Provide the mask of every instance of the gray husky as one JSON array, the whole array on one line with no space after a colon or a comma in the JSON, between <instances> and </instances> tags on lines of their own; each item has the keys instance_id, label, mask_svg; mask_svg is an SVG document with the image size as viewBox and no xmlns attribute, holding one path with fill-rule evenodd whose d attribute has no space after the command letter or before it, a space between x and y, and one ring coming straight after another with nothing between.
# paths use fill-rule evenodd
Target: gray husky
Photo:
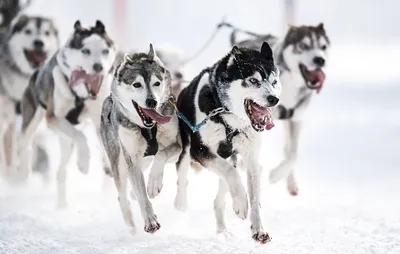
<instances>
[{"instance_id":1,"label":"gray husky","mask_svg":"<svg viewBox=\"0 0 400 254\"><path fill-rule=\"evenodd\" d=\"M162 181L164 166L169 161L176 162L181 149L178 126L178 121L172 106L169 102L171 98L171 77L169 72L163 65L150 43L150 50L148 54L140 53L125 56L123 60L116 68L111 89L111 95L105 100L102 108L101 125L100 131L104 147L111 163L112 174L118 193L118 198L124 221L132 234L136 229L129 206L127 195L127 182L130 181L132 188L140 207L145 224L144 231L151 233L156 232L160 227L148 197L154 197L159 193L162 187ZM153 162L146 193L146 188L142 171L153 158Z\"/></svg>"},{"instance_id":2,"label":"gray husky","mask_svg":"<svg viewBox=\"0 0 400 254\"><path fill-rule=\"evenodd\" d=\"M89 112L85 103L89 100L96 99L103 83L103 79L108 73L112 66L115 56L113 48L113 41L109 38L101 21L96 21L95 27L83 28L80 21L75 21L73 32L64 46L57 51L44 67L32 75L28 87L23 96L21 104L22 110L22 129L18 141L18 156L25 160L18 160L19 164L14 166L25 179L29 173L31 143L33 135L41 121L45 119L48 127L60 136L61 160L57 175L58 187L58 206L66 206L65 186L66 166L72 154L73 145L76 145L78 152L78 169L84 173L88 173L90 155L88 145L84 134L76 129L75 125L85 121L90 121Z\"/></svg>"},{"instance_id":3,"label":"gray husky","mask_svg":"<svg viewBox=\"0 0 400 254\"><path fill-rule=\"evenodd\" d=\"M16 159L14 154L16 143L16 124L17 114L20 114L20 102L25 90L28 85L30 76L39 68L43 66L48 59L55 53L58 47L58 33L52 20L44 17L39 17L23 15L13 21L4 43L1 45L0 60L0 100L1 122L0 145L0 160L4 167L11 168L12 161Z\"/></svg>"},{"instance_id":4,"label":"gray husky","mask_svg":"<svg viewBox=\"0 0 400 254\"><path fill-rule=\"evenodd\" d=\"M304 114L309 105L314 94L319 93L323 86L325 79L324 69L328 60L330 41L322 23L316 26L291 26L284 37L280 39L272 35L260 35L235 28L230 24L221 24L227 26L234 28L231 37L231 45L236 45L254 48L258 48L265 41L271 44L277 59L277 64L280 70L280 76L283 86L280 102L274 113L277 118L284 121L286 136L285 158L270 174L270 181L273 183L286 178L289 193L294 196L298 194L298 186L293 171L298 154L299 136L301 128L304 118ZM239 32L244 32L254 38L238 42L235 35Z\"/></svg>"},{"instance_id":5,"label":"gray husky","mask_svg":"<svg viewBox=\"0 0 400 254\"><path fill-rule=\"evenodd\" d=\"M256 50L234 46L230 52L211 67L204 69L179 95L177 104L180 111L187 119L179 122L183 150L177 163L178 177L178 189L175 201L176 209L186 209L187 203L187 173L192 160L204 167L213 171L220 177L218 193L214 201L214 208L218 232L224 232L226 228L224 216L225 200L226 195L229 191L233 202L233 209L239 218L246 219L248 211L248 203L247 196L238 171L227 159L238 154L242 155L247 173L247 178L250 206L251 235L253 239L263 244L270 240L268 233L264 231L261 220L260 207L260 183L261 167L258 163L259 159L259 148L262 131L271 129L273 125L271 108L278 104L280 91L279 70L275 65L272 50L267 43L263 43L261 50Z\"/></svg>"}]
</instances>

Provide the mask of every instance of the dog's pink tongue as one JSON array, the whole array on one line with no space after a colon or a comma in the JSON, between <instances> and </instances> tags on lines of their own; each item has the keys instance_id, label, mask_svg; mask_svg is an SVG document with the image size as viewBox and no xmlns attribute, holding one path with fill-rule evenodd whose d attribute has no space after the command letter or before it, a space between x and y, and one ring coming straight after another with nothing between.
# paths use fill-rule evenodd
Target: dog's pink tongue
<instances>
[{"instance_id":1,"label":"dog's pink tongue","mask_svg":"<svg viewBox=\"0 0 400 254\"><path fill-rule=\"evenodd\" d=\"M268 107L268 112L266 116L265 117L266 124L264 125L266 125L265 129L268 130L270 130L275 126L273 120L272 114L270 109Z\"/></svg>"},{"instance_id":2,"label":"dog's pink tongue","mask_svg":"<svg viewBox=\"0 0 400 254\"><path fill-rule=\"evenodd\" d=\"M172 118L172 116L168 115L165 116L159 113L155 110L154 109L150 109L142 108L142 111L149 117L155 121L160 124L165 124L169 122Z\"/></svg>"},{"instance_id":3,"label":"dog's pink tongue","mask_svg":"<svg viewBox=\"0 0 400 254\"><path fill-rule=\"evenodd\" d=\"M100 90L103 79L103 76L99 75L89 75L86 77L86 81L88 85L88 87L90 91L96 93L94 94L98 94Z\"/></svg>"},{"instance_id":4,"label":"dog's pink tongue","mask_svg":"<svg viewBox=\"0 0 400 254\"><path fill-rule=\"evenodd\" d=\"M319 93L323 86L325 79L325 74L322 70L319 70L312 72L311 80L318 80L318 83L319 85L316 90L317 90L317 93Z\"/></svg>"}]
</instances>

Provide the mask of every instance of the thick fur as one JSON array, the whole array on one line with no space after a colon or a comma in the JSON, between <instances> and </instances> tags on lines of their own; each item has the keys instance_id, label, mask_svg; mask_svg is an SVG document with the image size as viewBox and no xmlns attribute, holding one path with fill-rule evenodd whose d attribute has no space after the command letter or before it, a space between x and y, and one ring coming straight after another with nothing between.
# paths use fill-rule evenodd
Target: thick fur
<instances>
[{"instance_id":1,"label":"thick fur","mask_svg":"<svg viewBox=\"0 0 400 254\"><path fill-rule=\"evenodd\" d=\"M4 42L3 41L7 36L7 34L11 25L11 23L18 14L24 9L32 2L31 0L25 1L25 4L21 4L20 0L2 0L4 1L0 1L0 44Z\"/></svg>"},{"instance_id":2,"label":"thick fur","mask_svg":"<svg viewBox=\"0 0 400 254\"><path fill-rule=\"evenodd\" d=\"M298 186L293 171L297 158L298 152L299 136L305 113L317 89L307 82L303 76L300 69L300 64L304 65L308 70L324 69L328 61L330 42L322 23L316 26L291 26L283 38L279 38L272 35L260 35L253 33L236 29L231 33L231 44L236 45L254 48L258 48L265 41L271 44L277 57L277 64L280 70L280 77L283 87L280 103L275 112L276 117L284 121L286 136L285 159L270 173L270 181L274 183L286 178L288 191L292 195L298 195ZM246 40L240 42L236 41L236 32L244 32L254 38Z\"/></svg>"},{"instance_id":3,"label":"thick fur","mask_svg":"<svg viewBox=\"0 0 400 254\"><path fill-rule=\"evenodd\" d=\"M171 84L172 92L175 98L177 98L180 92L184 87L185 77L182 66L184 61L183 54L180 50L174 47L170 46L161 47L157 48L157 55L164 65L169 71L171 74ZM125 53L121 52L118 52L115 62L117 66L123 59ZM131 54L136 53L133 51L128 52Z\"/></svg>"},{"instance_id":4,"label":"thick fur","mask_svg":"<svg viewBox=\"0 0 400 254\"><path fill-rule=\"evenodd\" d=\"M254 240L264 243L270 240L269 235L263 229L260 213L260 180L261 168L258 162L260 141L262 133L255 131L245 110L244 102L249 99L266 108L275 106L278 101L280 92L279 71L275 65L270 45L264 43L261 51L245 48L233 47L228 54L211 67L204 69L180 94L178 100L178 108L189 120L193 126L198 124L216 108L223 108L229 113L223 113L212 117L200 128L199 132L193 132L183 121L179 121L183 149L177 164L178 178L178 183L175 205L177 209L184 210L187 206L187 174L191 160L214 172L220 177L218 193L214 201L214 207L218 233L226 230L224 215L225 197L229 191L233 201L233 209L239 218L246 219L248 211L248 202L246 193L237 169L227 159L237 154L242 155L246 167L250 206L251 233Z\"/></svg>"},{"instance_id":5,"label":"thick fur","mask_svg":"<svg viewBox=\"0 0 400 254\"><path fill-rule=\"evenodd\" d=\"M90 120L89 111L85 103L89 100L91 93L82 81L75 86L70 86L72 71L82 69L88 74L107 76L115 57L115 51L113 41L108 37L104 25L98 20L94 27L84 28L78 20L74 25L74 30L64 46L59 49L45 66L33 74L30 80L29 85L22 98L22 116L23 120L21 133L18 142L18 152L19 158L27 158L15 165L24 180L30 173L29 163L32 137L40 122L45 119L48 127L60 136L61 158L57 174L58 205L62 207L66 206L65 184L66 172L66 166L72 154L74 144L78 149L78 169L84 173L88 172L90 157L89 148L84 134L76 129L75 125ZM99 69L100 64L103 68ZM51 150L46 152L50 154Z\"/></svg>"},{"instance_id":6,"label":"thick fur","mask_svg":"<svg viewBox=\"0 0 400 254\"><path fill-rule=\"evenodd\" d=\"M11 23L10 31L1 47L0 60L0 98L1 124L0 145L1 143L0 154L0 160L4 168L11 170L12 161L17 159L15 154L16 130L16 124L17 116L20 112L20 102L24 92L29 82L29 76L43 64L55 53L58 47L58 32L52 20L44 17L27 16L22 15ZM34 57L29 58L26 52L36 52L40 53L40 62Z\"/></svg>"},{"instance_id":7,"label":"thick fur","mask_svg":"<svg viewBox=\"0 0 400 254\"><path fill-rule=\"evenodd\" d=\"M149 54L139 53L131 55L126 55L115 71L111 95L104 101L101 119L101 135L104 146L111 164L112 175L118 192L118 198L124 220L131 233L135 233L136 229L129 206L127 194L127 182L130 181L135 196L139 204L145 224L145 231L151 233L157 231L160 227L148 197L155 197L161 191L164 166L168 161L176 162L181 151L181 146L178 128L178 120L174 114L173 107L168 102L171 96L171 79L169 71L165 69L162 63L156 55L151 45ZM173 115L171 122L164 124L156 124L152 127L146 127L134 103L142 108L152 108L164 115ZM146 188L142 171L146 168L151 159L153 159L152 167L146 193ZM149 100L155 103L150 107Z\"/></svg>"}]
</instances>

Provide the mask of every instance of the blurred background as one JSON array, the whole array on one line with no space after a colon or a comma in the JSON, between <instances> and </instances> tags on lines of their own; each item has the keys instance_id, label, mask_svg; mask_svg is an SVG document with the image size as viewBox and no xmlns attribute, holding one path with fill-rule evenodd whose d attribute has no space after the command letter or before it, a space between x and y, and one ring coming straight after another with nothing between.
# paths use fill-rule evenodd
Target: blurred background
<instances>
[{"instance_id":1,"label":"blurred background","mask_svg":"<svg viewBox=\"0 0 400 254\"><path fill-rule=\"evenodd\" d=\"M0 252L12 246L27 251L24 241L29 243L36 253L57 253L69 250L85 253L263 253L270 249L274 253L400 253L400 99L398 62L400 58L399 0L293 0L294 8L293 16L287 16L285 4L290 1L276 0L206 0L198 1L176 0L34 0L26 13L51 16L59 26L61 39L64 43L77 18L88 25L100 18L122 50L147 50L150 42L156 46L168 44L180 49L186 57L190 57L202 47L222 18L241 28L262 34L267 33L283 36L287 28L286 22L291 19L295 25L316 25L323 22L331 43L330 58L327 64L327 78L324 88L311 104L301 137L299 158L296 169L300 190L299 196L294 198L287 194L284 183L269 186L266 173L263 178L263 200L264 224L274 240L265 247L252 245L248 232L248 221L242 222L237 220L227 204L227 220L232 231L238 238L233 241L220 241L213 238L214 223L212 203L215 192L216 176L206 172L191 176L189 187L190 192L189 211L185 214L179 214L173 210L176 175L172 165L166 172L163 193L152 202L163 226L158 236L150 237L141 232L134 239L126 236L113 189L106 195L100 182L94 194L85 192L94 181L73 171L69 179L71 207L68 212L54 214L53 203L55 197L40 189L29 197L14 190L3 189L0 195ZM205 51L185 67L189 79L229 50L229 29L222 29ZM281 124L277 121L277 127L265 134L262 162L267 172L282 159L283 139ZM136 221L140 224L141 217L136 207ZM93 167L91 172L98 172L100 168Z\"/></svg>"}]
</instances>

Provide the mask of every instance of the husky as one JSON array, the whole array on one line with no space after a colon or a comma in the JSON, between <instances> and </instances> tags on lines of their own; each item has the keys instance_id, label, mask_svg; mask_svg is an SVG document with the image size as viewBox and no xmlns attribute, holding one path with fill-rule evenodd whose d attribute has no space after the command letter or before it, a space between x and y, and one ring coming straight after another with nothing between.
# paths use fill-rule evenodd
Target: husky
<instances>
[{"instance_id":1,"label":"husky","mask_svg":"<svg viewBox=\"0 0 400 254\"><path fill-rule=\"evenodd\" d=\"M127 181L130 181L135 197L139 204L145 224L144 230L149 233L155 233L160 227L148 196L155 197L161 190L164 165L168 162L176 162L181 151L181 145L179 137L178 120L174 112L174 107L169 103L171 99L171 75L157 56L151 43L148 54L144 53L127 54L115 70L111 90L111 94L103 103L101 119L101 136L103 144L111 164L112 175L118 192L118 198L124 221L131 233L135 233L136 229L129 206L127 195ZM146 188L142 171L152 159L153 161L146 193Z\"/></svg>"},{"instance_id":2,"label":"husky","mask_svg":"<svg viewBox=\"0 0 400 254\"><path fill-rule=\"evenodd\" d=\"M31 76L28 87L24 93L21 103L22 115L22 128L18 140L18 157L27 159L21 160L15 167L24 179L29 175L31 141L33 135L42 119L46 120L47 126L60 136L61 159L57 174L58 206L63 207L67 206L65 188L66 166L72 154L74 145L77 147L78 167L83 174L88 172L90 156L88 145L84 134L75 127L76 125L90 120L90 113L85 103L90 100L95 100L101 88L104 78L112 67L115 56L115 50L111 50L114 46L113 40L107 35L105 27L101 21L97 20L94 27L87 28L83 27L79 20L74 23L73 32L69 37L65 45L60 48L42 68Z\"/></svg>"},{"instance_id":3,"label":"husky","mask_svg":"<svg viewBox=\"0 0 400 254\"><path fill-rule=\"evenodd\" d=\"M16 123L17 115L20 114L20 103L30 78L34 71L43 66L48 59L55 53L59 45L58 36L58 32L52 20L46 17L22 15L13 21L10 27L10 31L0 49L0 104L1 116L0 151L0 160L4 167L11 168L12 161L16 160L14 151L16 144Z\"/></svg>"},{"instance_id":4,"label":"husky","mask_svg":"<svg viewBox=\"0 0 400 254\"><path fill-rule=\"evenodd\" d=\"M325 80L325 69L328 61L330 42L322 22L316 26L291 26L283 38L279 38L273 35L262 35L238 29L230 24L226 23L222 25L233 28L230 40L231 45L237 45L256 49L265 41L272 45L275 54L277 58L277 64L280 70L280 78L283 85L283 88L279 104L274 111L274 116L284 122L286 136L285 159L274 169L270 172L270 182L275 183L283 179L287 180L287 188L290 194L294 196L298 195L299 189L293 170L297 159L300 134L304 119L305 113L315 93L319 93L323 87ZM241 41L237 41L236 36L237 32L244 32L254 38Z\"/></svg>"},{"instance_id":5,"label":"husky","mask_svg":"<svg viewBox=\"0 0 400 254\"><path fill-rule=\"evenodd\" d=\"M185 77L182 68L183 59L180 53L175 50L168 49L164 48L157 48L157 55L160 60L169 71L171 75L171 84L172 92L175 98L177 98L180 92L183 88L185 84ZM122 52L118 52L115 63L117 66L123 59L126 54ZM130 51L129 54L135 53L134 51Z\"/></svg>"},{"instance_id":6,"label":"husky","mask_svg":"<svg viewBox=\"0 0 400 254\"><path fill-rule=\"evenodd\" d=\"M261 50L256 50L234 46L229 53L211 67L204 69L180 94L177 102L178 110L187 118L179 121L182 143L182 152L177 163L178 180L175 207L181 211L187 208L187 173L192 160L204 167L214 171L220 177L218 193L214 201L214 208L218 233L226 232L226 228L224 216L225 198L228 191L232 198L234 211L239 218L246 219L248 211L248 203L247 196L238 171L232 163L227 160L233 155L241 154L246 167L250 206L251 234L252 238L258 242L263 243L270 241L268 233L263 229L260 212L260 181L261 167L258 163L260 141L263 130L274 127L271 110L279 101L280 91L279 69L275 66L272 50L267 43L263 43Z\"/></svg>"}]
</instances>

